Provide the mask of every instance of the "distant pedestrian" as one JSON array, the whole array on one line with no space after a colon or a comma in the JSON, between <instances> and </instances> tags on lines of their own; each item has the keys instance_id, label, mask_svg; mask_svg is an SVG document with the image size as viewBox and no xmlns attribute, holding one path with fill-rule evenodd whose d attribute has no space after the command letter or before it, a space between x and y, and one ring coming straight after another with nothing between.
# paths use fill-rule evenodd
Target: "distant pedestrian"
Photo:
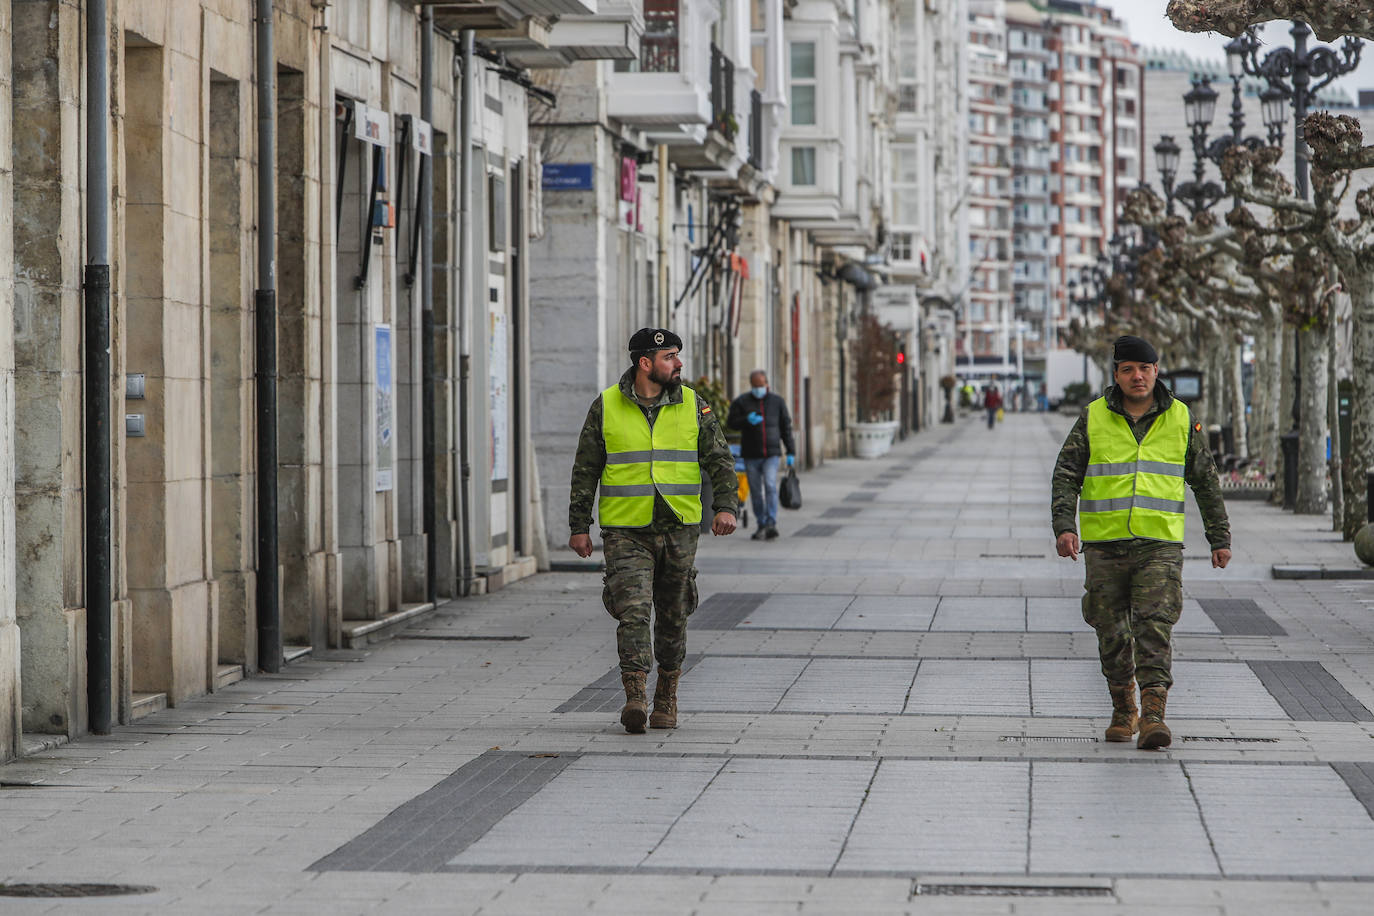
<instances>
[{"instance_id":1,"label":"distant pedestrian","mask_svg":"<svg viewBox=\"0 0 1374 916\"><path fill-rule=\"evenodd\" d=\"M776 539L779 535L776 525L779 503L778 492L779 463L785 446L787 466L793 466L795 451L790 415L784 399L769 390L766 372L757 368L750 375L751 390L737 397L730 405L726 425L741 433L740 451L747 473L751 502L757 521L757 529L750 540Z\"/></svg>"},{"instance_id":2,"label":"distant pedestrian","mask_svg":"<svg viewBox=\"0 0 1374 916\"><path fill-rule=\"evenodd\" d=\"M1229 525L1216 468L1204 434L1186 405L1158 381L1158 356L1151 345L1139 337L1123 336L1114 343L1112 388L1090 403L1069 434L1059 454L1053 478L1052 517L1059 555L1076 560L1081 545L1074 512L1081 524L1081 543L1087 569L1082 616L1097 632L1101 665L1112 698L1113 714L1105 739L1125 743L1139 728L1138 748L1166 748L1173 738L1164 718L1171 677L1171 634L1182 610L1182 554L1184 535L1185 483L1192 489L1204 522L1213 568L1224 568L1231 558ZM1138 713L1134 689L1139 683L1141 703Z\"/></svg>"},{"instance_id":3,"label":"distant pedestrian","mask_svg":"<svg viewBox=\"0 0 1374 916\"><path fill-rule=\"evenodd\" d=\"M677 686L686 652L686 624L698 601L694 562L702 518L701 470L709 472L713 494L713 535L728 535L736 529L737 487L733 456L707 401L681 382L681 339L670 330L647 328L637 331L629 341L631 367L592 403L581 431L572 475L569 512L570 546L581 558L592 555L590 532L594 496L600 487L598 510L605 557L603 604L617 623L617 643L626 701L619 718L628 733L644 733L646 720L653 729L677 727ZM654 660L659 664L651 717L648 713L647 676Z\"/></svg>"},{"instance_id":4,"label":"distant pedestrian","mask_svg":"<svg viewBox=\"0 0 1374 916\"><path fill-rule=\"evenodd\" d=\"M992 385L987 390L984 397L984 406L987 413L987 425L989 429L993 429L998 419L998 413L1003 407L1003 398L996 386Z\"/></svg>"}]
</instances>

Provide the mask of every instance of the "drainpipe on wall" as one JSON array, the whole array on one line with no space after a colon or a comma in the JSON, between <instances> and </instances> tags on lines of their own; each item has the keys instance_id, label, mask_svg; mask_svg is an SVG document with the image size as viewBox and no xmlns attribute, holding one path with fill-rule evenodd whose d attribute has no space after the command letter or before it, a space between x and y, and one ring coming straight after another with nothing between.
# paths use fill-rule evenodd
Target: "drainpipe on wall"
<instances>
[{"instance_id":1,"label":"drainpipe on wall","mask_svg":"<svg viewBox=\"0 0 1374 916\"><path fill-rule=\"evenodd\" d=\"M109 62L107 7L105 0L90 0L86 5L87 75L87 179L86 220L87 262L83 281L85 316L84 390L85 402L85 525L84 540L87 661L87 700L89 729L97 735L110 734L112 723L111 435L110 424L111 368L110 345L110 243Z\"/></svg>"},{"instance_id":2,"label":"drainpipe on wall","mask_svg":"<svg viewBox=\"0 0 1374 916\"><path fill-rule=\"evenodd\" d=\"M277 347L275 269L276 205L275 175L276 155L274 18L273 0L256 0L256 72L258 125L257 148L257 211L258 225L257 276L259 285L255 292L257 480L256 509L257 545L256 613L259 669L271 674L281 670L283 659L279 593L278 514Z\"/></svg>"},{"instance_id":3,"label":"drainpipe on wall","mask_svg":"<svg viewBox=\"0 0 1374 916\"><path fill-rule=\"evenodd\" d=\"M666 145L659 145L655 152L657 160L658 222L658 317L657 324L661 327L667 327L670 320L670 311L669 306L671 295L669 284L668 256L670 231L668 221L669 170L668 163L668 149Z\"/></svg>"},{"instance_id":4,"label":"drainpipe on wall","mask_svg":"<svg viewBox=\"0 0 1374 916\"><path fill-rule=\"evenodd\" d=\"M433 173L430 156L419 156L419 179L421 199L420 248L420 283L422 318L422 475L423 527L426 537L425 601L432 604L437 599L437 564L435 410L435 354L432 268L433 258ZM428 123L433 124L433 84L434 28L432 7L425 6L422 13L420 115Z\"/></svg>"},{"instance_id":5,"label":"drainpipe on wall","mask_svg":"<svg viewBox=\"0 0 1374 916\"><path fill-rule=\"evenodd\" d=\"M460 132L461 136L459 167L459 320L460 324L459 415L461 480L458 490L460 506L460 596L470 596L473 586L473 561L471 527L471 469L472 435L469 405L471 358L472 291L471 286L472 253L471 212L472 184L472 141L474 77L474 31L465 28L461 34Z\"/></svg>"}]
</instances>

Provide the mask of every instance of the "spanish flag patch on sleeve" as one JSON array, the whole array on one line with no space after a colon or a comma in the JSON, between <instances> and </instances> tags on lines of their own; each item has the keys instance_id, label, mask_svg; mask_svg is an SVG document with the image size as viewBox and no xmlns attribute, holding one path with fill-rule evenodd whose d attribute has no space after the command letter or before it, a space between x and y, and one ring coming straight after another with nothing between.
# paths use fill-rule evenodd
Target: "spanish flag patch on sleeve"
<instances>
[{"instance_id":1,"label":"spanish flag patch on sleeve","mask_svg":"<svg viewBox=\"0 0 1374 916\"><path fill-rule=\"evenodd\" d=\"M1197 432L1200 432L1201 428L1200 422L1195 422L1193 429Z\"/></svg>"},{"instance_id":2,"label":"spanish flag patch on sleeve","mask_svg":"<svg viewBox=\"0 0 1374 916\"><path fill-rule=\"evenodd\" d=\"M703 406L701 410L701 414L708 414L712 412L710 406Z\"/></svg>"}]
</instances>

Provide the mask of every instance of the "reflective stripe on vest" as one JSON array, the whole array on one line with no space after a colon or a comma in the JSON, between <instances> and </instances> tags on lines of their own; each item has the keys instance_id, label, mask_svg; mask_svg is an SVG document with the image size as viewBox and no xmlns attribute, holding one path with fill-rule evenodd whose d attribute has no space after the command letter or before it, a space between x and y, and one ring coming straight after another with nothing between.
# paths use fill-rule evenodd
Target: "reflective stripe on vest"
<instances>
[{"instance_id":1,"label":"reflective stripe on vest","mask_svg":"<svg viewBox=\"0 0 1374 916\"><path fill-rule=\"evenodd\" d=\"M1185 480L1184 475L1190 420L1187 405L1177 400L1156 418L1142 441L1137 442L1126 418L1110 410L1102 397L1088 406L1088 437L1090 454L1078 508L1083 542L1100 542L1138 538L1181 543L1184 537Z\"/></svg>"},{"instance_id":2,"label":"reflective stripe on vest","mask_svg":"<svg viewBox=\"0 0 1374 916\"><path fill-rule=\"evenodd\" d=\"M604 527L646 528L653 520L655 492L660 495L684 524L698 524L702 517L700 469L697 444L699 427L695 391L683 385L681 404L665 404L659 408L651 431L645 412L625 395L617 385L603 391L603 437L606 448L606 459L599 485L599 520Z\"/></svg>"}]
</instances>

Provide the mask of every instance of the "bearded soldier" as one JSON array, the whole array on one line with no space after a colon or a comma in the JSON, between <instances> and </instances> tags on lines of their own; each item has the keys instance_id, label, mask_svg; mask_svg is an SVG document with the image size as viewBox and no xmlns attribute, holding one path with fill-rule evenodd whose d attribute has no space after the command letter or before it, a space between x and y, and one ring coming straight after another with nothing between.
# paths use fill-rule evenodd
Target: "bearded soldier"
<instances>
[{"instance_id":1,"label":"bearded soldier","mask_svg":"<svg viewBox=\"0 0 1374 916\"><path fill-rule=\"evenodd\" d=\"M589 533L594 495L600 487L598 507L605 557L603 604L617 623L617 645L626 700L620 720L628 733L644 733L646 721L653 728L677 727L677 686L686 652L686 621L697 605L695 557L702 519L701 470L707 470L713 489L712 533L727 536L736 529L737 489L734 460L709 404L681 382L681 339L670 330L647 328L637 331L629 340L631 367L592 403L581 432L571 481L569 546L580 556L589 557L593 549ZM647 714L646 681L653 659L659 664L651 717Z\"/></svg>"},{"instance_id":2,"label":"bearded soldier","mask_svg":"<svg viewBox=\"0 0 1374 916\"><path fill-rule=\"evenodd\" d=\"M1126 743L1139 729L1137 748L1166 748L1173 738L1164 718L1171 677L1171 632L1181 613L1185 483L1192 489L1203 519L1213 568L1224 568L1231 558L1229 525L1214 461L1198 424L1187 407L1158 382L1158 357L1152 345L1138 337L1124 336L1115 341L1113 356L1114 385L1089 406L1070 432L1060 452L1053 478L1052 517L1059 555L1076 560L1081 543L1087 569L1082 616L1097 632L1102 671L1107 680L1114 711L1105 740ZM1141 691L1139 714L1134 693L1137 682ZM1082 530L1075 527L1075 508Z\"/></svg>"}]
</instances>

